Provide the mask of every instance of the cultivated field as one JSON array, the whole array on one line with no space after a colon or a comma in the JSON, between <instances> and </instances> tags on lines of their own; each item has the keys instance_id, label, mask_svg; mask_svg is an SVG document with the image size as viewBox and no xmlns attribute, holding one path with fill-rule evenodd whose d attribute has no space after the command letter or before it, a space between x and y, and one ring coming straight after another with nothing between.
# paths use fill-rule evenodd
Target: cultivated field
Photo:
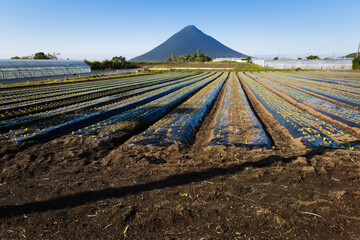
<instances>
[{"instance_id":1,"label":"cultivated field","mask_svg":"<svg viewBox=\"0 0 360 240\"><path fill-rule=\"evenodd\" d=\"M102 238L111 239L276 239L280 238L303 239L309 238L356 239L360 236L360 94L360 72L220 72L194 73L178 72L94 81L20 88L0 91L0 237L6 239L35 238L54 239Z\"/></svg>"}]
</instances>

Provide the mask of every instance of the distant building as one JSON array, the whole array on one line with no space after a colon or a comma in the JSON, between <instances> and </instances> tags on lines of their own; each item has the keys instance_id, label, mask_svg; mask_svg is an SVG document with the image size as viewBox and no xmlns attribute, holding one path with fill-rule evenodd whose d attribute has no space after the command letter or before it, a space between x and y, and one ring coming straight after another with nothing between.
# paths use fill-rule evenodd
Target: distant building
<instances>
[{"instance_id":1,"label":"distant building","mask_svg":"<svg viewBox=\"0 0 360 240\"><path fill-rule=\"evenodd\" d=\"M244 60L241 58L216 58L211 61L215 62L228 61L244 62L246 62L246 60Z\"/></svg>"},{"instance_id":2,"label":"distant building","mask_svg":"<svg viewBox=\"0 0 360 240\"><path fill-rule=\"evenodd\" d=\"M275 60L257 59L253 59L252 61L256 64L265 67L277 69L295 69L299 68L304 69L308 69L331 70L351 70L352 68L352 60L350 59L345 59L323 60L306 60L284 59Z\"/></svg>"},{"instance_id":3,"label":"distant building","mask_svg":"<svg viewBox=\"0 0 360 240\"><path fill-rule=\"evenodd\" d=\"M50 77L68 75L84 73L88 73L92 71L89 66L85 62L76 60L24 60L12 59L10 60L0 60L0 80L27 80L37 78L46 77Z\"/></svg>"}]
</instances>

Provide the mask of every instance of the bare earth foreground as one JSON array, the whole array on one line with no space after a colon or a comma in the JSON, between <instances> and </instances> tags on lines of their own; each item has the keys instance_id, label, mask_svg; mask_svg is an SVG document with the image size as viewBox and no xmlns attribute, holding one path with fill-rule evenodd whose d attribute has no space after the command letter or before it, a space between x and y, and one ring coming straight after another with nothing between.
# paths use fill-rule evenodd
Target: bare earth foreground
<instances>
[{"instance_id":1,"label":"bare earth foreground","mask_svg":"<svg viewBox=\"0 0 360 240\"><path fill-rule=\"evenodd\" d=\"M57 139L45 143L32 145L24 143L18 144L2 141L0 147L0 239L7 239L360 239L360 151L317 149L308 149L299 141L294 140L286 129L273 119L253 95L249 94L249 100L275 142L272 150L263 149L245 150L239 147L208 146L221 105L218 99L196 136L195 143L187 147L174 144L167 147L148 147L127 145L135 137L128 139L129 133L124 132L107 140L98 141L89 139ZM218 98L222 98L226 92L224 86Z\"/></svg>"}]
</instances>

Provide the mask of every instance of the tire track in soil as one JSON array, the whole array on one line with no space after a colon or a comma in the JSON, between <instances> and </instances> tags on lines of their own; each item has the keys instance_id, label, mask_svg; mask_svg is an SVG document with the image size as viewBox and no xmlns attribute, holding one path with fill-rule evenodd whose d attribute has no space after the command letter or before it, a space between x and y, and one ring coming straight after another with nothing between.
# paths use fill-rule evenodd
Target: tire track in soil
<instances>
[{"instance_id":1,"label":"tire track in soil","mask_svg":"<svg viewBox=\"0 0 360 240\"><path fill-rule=\"evenodd\" d=\"M266 131L271 135L273 142L274 140L274 145L273 149L278 149L282 152L288 154L294 154L303 153L307 149L305 145L298 139L294 139L290 134L287 129L274 119L272 115L261 103L250 89L242 78L238 75L241 85L245 93L249 100L249 103L252 107L258 116L261 120L264 126Z\"/></svg>"},{"instance_id":2,"label":"tire track in soil","mask_svg":"<svg viewBox=\"0 0 360 240\"><path fill-rule=\"evenodd\" d=\"M283 93L282 93L274 88L263 82L246 74L249 77L266 88L296 107L303 111L308 113L331 124L332 124L346 132L351 134L358 138L360 138L360 129L353 127L351 127L343 123L333 119L318 112L314 109L303 104L298 102L290 97Z\"/></svg>"}]
</instances>

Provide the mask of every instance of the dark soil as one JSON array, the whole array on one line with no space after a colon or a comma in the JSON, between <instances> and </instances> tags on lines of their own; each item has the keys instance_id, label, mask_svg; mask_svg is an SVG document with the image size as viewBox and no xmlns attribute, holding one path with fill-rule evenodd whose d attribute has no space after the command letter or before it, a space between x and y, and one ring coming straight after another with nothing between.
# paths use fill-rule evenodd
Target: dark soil
<instances>
[{"instance_id":1,"label":"dark soil","mask_svg":"<svg viewBox=\"0 0 360 240\"><path fill-rule=\"evenodd\" d=\"M237 147L207 146L214 124L216 114L221 106L218 100L198 132L195 143L188 147L173 145L166 147L151 147L131 146L127 144L130 133L123 133L108 140L59 139L40 144L0 142L0 239L360 239L360 152L325 149L308 149L298 140L294 140L284 127L276 121L244 86L250 101L274 141L274 147L270 150L261 149L248 151Z\"/></svg>"}]
</instances>

